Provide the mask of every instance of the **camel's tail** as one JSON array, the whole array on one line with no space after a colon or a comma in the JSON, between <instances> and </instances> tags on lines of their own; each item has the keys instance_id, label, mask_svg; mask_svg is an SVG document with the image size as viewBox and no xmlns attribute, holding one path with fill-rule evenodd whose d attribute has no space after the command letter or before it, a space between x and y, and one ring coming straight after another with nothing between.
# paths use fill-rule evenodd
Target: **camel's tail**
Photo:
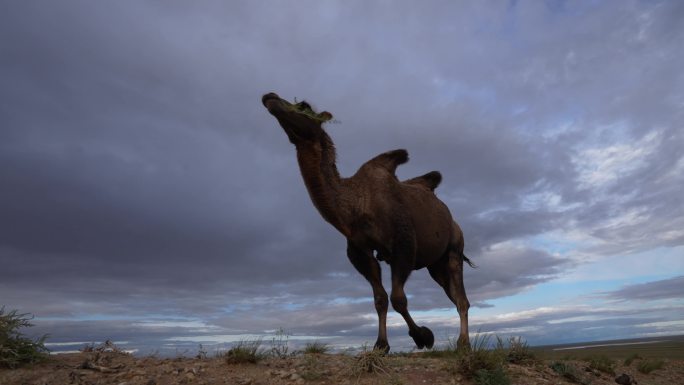
<instances>
[{"instance_id":1,"label":"camel's tail","mask_svg":"<svg viewBox=\"0 0 684 385\"><path fill-rule=\"evenodd\" d=\"M461 256L464 261L472 268L478 268L478 266L474 263L463 253L461 253Z\"/></svg>"}]
</instances>

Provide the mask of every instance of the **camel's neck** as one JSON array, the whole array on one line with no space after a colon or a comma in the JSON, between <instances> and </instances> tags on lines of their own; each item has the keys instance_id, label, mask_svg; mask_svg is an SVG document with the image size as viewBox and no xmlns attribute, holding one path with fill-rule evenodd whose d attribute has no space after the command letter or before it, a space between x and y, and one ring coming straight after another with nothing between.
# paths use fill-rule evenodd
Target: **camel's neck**
<instances>
[{"instance_id":1,"label":"camel's neck","mask_svg":"<svg viewBox=\"0 0 684 385\"><path fill-rule=\"evenodd\" d=\"M336 154L333 142L327 134L323 133L320 142L297 145L297 155L300 168L306 187L315 206L323 217L327 221L344 234L348 235L348 228L345 223L340 200L340 195L342 187L340 176L336 166Z\"/></svg>"}]
</instances>

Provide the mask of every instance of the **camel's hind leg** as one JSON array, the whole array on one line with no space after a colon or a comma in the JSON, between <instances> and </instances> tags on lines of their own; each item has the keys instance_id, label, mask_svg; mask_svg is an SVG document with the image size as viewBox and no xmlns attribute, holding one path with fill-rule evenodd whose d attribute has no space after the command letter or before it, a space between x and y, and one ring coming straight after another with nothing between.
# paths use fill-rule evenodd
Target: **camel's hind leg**
<instances>
[{"instance_id":1,"label":"camel's hind leg","mask_svg":"<svg viewBox=\"0 0 684 385\"><path fill-rule=\"evenodd\" d=\"M419 349L428 348L432 348L434 344L434 334L426 327L421 327L417 325L408 312L407 299L404 290L405 283L412 269L407 263L394 263L391 265L392 271L392 288L390 297L392 306L404 319L409 329L409 334L413 339Z\"/></svg>"},{"instance_id":2,"label":"camel's hind leg","mask_svg":"<svg viewBox=\"0 0 684 385\"><path fill-rule=\"evenodd\" d=\"M463 281L463 248L451 247L447 253L436 263L428 268L429 272L432 277L443 289L452 302L456 305L460 319L460 331L457 345L458 349L470 347L468 327L468 310L470 306L466 293Z\"/></svg>"}]
</instances>

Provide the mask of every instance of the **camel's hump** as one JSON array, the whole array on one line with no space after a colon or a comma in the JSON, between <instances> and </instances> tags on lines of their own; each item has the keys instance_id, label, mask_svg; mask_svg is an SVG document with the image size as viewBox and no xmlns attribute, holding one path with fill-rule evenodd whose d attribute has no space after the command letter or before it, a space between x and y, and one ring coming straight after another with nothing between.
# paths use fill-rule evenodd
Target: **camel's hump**
<instances>
[{"instance_id":1,"label":"camel's hump","mask_svg":"<svg viewBox=\"0 0 684 385\"><path fill-rule=\"evenodd\" d=\"M437 171L432 171L428 173L405 181L403 183L418 185L425 187L433 191L438 187L442 180L441 173Z\"/></svg>"},{"instance_id":2,"label":"camel's hump","mask_svg":"<svg viewBox=\"0 0 684 385\"><path fill-rule=\"evenodd\" d=\"M409 159L408 152L404 149L398 149L396 150L390 151L383 153L379 155L367 162L367 164L371 164L375 166L379 166L385 168L393 174L394 174L398 165L406 163Z\"/></svg>"}]
</instances>

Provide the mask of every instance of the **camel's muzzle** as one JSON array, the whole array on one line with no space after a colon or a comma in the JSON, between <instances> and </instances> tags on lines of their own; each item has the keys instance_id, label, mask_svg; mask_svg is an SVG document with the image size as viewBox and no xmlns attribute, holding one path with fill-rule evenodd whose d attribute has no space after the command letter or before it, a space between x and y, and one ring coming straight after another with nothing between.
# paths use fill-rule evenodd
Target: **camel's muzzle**
<instances>
[{"instance_id":1,"label":"camel's muzzle","mask_svg":"<svg viewBox=\"0 0 684 385\"><path fill-rule=\"evenodd\" d=\"M268 108L268 104L267 103L272 100L280 101L281 100L279 96L276 94L272 92L264 95L263 94L262 101L263 105Z\"/></svg>"}]
</instances>

